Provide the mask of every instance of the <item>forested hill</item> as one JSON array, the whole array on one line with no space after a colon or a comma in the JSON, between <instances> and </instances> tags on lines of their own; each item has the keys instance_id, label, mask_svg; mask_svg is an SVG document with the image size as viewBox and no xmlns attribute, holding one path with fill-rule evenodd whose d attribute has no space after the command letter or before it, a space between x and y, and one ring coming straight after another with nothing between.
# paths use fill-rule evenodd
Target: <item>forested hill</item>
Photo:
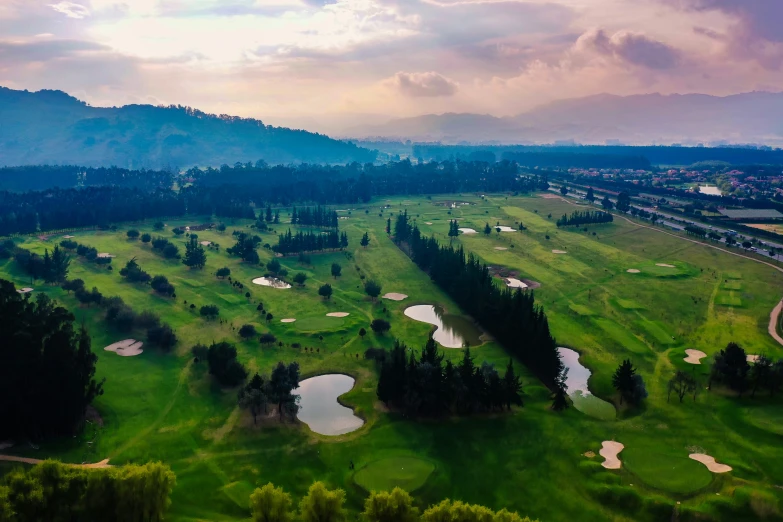
<instances>
[{"instance_id":1,"label":"forested hill","mask_svg":"<svg viewBox=\"0 0 783 522\"><path fill-rule=\"evenodd\" d=\"M376 153L323 135L298 130L264 125L261 121L224 115L211 115L189 107L173 106L130 105L117 108L93 107L60 91L43 90L37 92L19 91L0 87L0 165L45 164L75 164L94 167L111 166L158 169L163 167L218 166L225 163L233 164L237 159L254 160L261 158L269 163L338 163L374 161Z\"/></svg>"}]
</instances>

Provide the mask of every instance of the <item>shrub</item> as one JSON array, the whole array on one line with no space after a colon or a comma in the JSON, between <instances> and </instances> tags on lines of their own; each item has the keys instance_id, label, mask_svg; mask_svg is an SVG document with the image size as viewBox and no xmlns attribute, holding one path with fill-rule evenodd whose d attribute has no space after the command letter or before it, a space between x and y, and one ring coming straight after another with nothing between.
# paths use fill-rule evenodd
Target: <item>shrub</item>
<instances>
[{"instance_id":1,"label":"shrub","mask_svg":"<svg viewBox=\"0 0 783 522\"><path fill-rule=\"evenodd\" d=\"M200 308L200 315L209 319L215 319L219 314L219 308L215 305L205 305Z\"/></svg>"},{"instance_id":2,"label":"shrub","mask_svg":"<svg viewBox=\"0 0 783 522\"><path fill-rule=\"evenodd\" d=\"M177 342L177 338L173 330L169 325L165 324L147 329L147 338L150 343L165 350L170 350Z\"/></svg>"},{"instance_id":3,"label":"shrub","mask_svg":"<svg viewBox=\"0 0 783 522\"><path fill-rule=\"evenodd\" d=\"M250 338L255 337L256 333L256 327L250 324L243 324L239 331L239 335L243 338L247 339Z\"/></svg>"},{"instance_id":4,"label":"shrub","mask_svg":"<svg viewBox=\"0 0 783 522\"><path fill-rule=\"evenodd\" d=\"M389 322L383 319L374 319L371 324L371 329L377 334L382 335L386 332L390 330L391 326Z\"/></svg>"}]
</instances>

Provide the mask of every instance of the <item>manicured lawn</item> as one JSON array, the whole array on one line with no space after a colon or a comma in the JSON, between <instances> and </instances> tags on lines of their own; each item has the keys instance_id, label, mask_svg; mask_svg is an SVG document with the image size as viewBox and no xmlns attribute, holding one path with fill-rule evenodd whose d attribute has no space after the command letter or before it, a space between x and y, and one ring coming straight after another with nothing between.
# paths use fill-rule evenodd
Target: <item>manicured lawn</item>
<instances>
[{"instance_id":1,"label":"manicured lawn","mask_svg":"<svg viewBox=\"0 0 783 522\"><path fill-rule=\"evenodd\" d=\"M414 491L420 508L448 497L514 511L545 521L668 520L677 500L683 509L699 509L716 501L739 502L732 495L740 486L783 505L783 491L772 486L783 483L783 447L780 443L780 398L736 396L718 387L705 391L708 366L694 367L682 361L684 348L698 349L711 356L734 340L752 353L783 357L783 349L766 333L770 310L780 301L783 274L765 266L616 219L613 224L563 230L555 226L556 217L580 208L558 199L505 195L464 195L393 198L352 205L351 218L339 222L351 241L348 251L312 255L309 266L290 256L279 260L290 276L301 271L309 275L304 287L281 290L250 283L266 271L225 254L234 230L247 230L248 220L226 220L228 232L199 231L199 239L221 244L220 251L207 250L207 267L194 271L125 236L125 230L76 232L76 241L115 255L112 272L74 256L70 272L107 296L119 295L137 311L152 310L175 328L180 341L172 354L148 348L138 357L120 357L102 347L129 337L143 339L144 332L122 334L108 329L98 308L80 306L73 296L37 280L32 286L60 301L88 326L98 358L97 378L106 378L105 393L94 401L105 426L72 439L43 443L37 451L22 443L3 452L38 457L54 456L72 462L110 458L114 464L162 459L178 474L168 521L247 521L247 497L252 489L272 481L299 499L315 479L345 489L350 512L358 514L369 489L384 489L399 484ZM461 310L391 242L384 230L387 218L404 209L422 225L422 230L447 243L448 221L457 218L460 226L482 230L485 223L527 228L520 232L462 235L453 242L493 266L541 284L534 296L544 308L558 345L579 349L581 362L591 370L592 399L577 399L581 410L551 411L551 393L518 361L513 361L525 391L523 408L471 417L416 420L385 410L376 398L377 366L362 355L370 347L390 347L396 337L419 351L432 328L407 317L402 312L412 304L438 304L455 315ZM233 342L249 371L268 373L277 362L298 361L303 377L336 371L355 377L355 387L340 399L366 421L358 431L336 437L319 436L295 423L262 418L255 426L249 414L236 408L237 389L221 389L211 380L204 362L194 363L189 350L196 343ZM643 408L615 410L611 373L629 357L644 379L649 395ZM163 274L176 286L176 299L157 296L149 287L125 282L118 271L133 256L150 275ZM701 386L696 400L666 402L666 385L677 369L694 372ZM625 443L622 470L608 471L581 455L612 439ZM509 355L495 341L470 348L478 366L485 361L504 371ZM715 480L703 465L688 459L688 448L697 446L735 469ZM405 301L369 300L362 290L367 277L379 281L385 292L407 293ZM258 337L243 342L237 332L244 323L273 334L284 345L260 346ZM172 236L171 227L221 220L206 216L171 221L162 234L184 250L185 239ZM29 280L13 261L0 260L0 276L29 287ZM392 331L380 337L368 328L375 317L389 320ZM22 246L40 253L54 244L30 237L19 240ZM210 303L219 306L221 321L201 318L197 309ZM224 265L244 290L214 275ZM335 290L329 301L318 296L317 288L328 281ZM437 203L446 200L471 202L452 209ZM446 358L457 363L462 350L444 350ZM263 232L262 243L276 244L274 232ZM342 277L331 277L331 263L342 265ZM645 509L629 508L628 500L639 497ZM271 251L259 249L262 265L272 259ZM372 241L366 250L358 245L365 231ZM154 234L151 221L132 227ZM713 515L713 519L738 520L736 513ZM257 309L259 304L275 318L268 323ZM350 312L346 318L326 317L328 312ZM289 224L272 226L282 234ZM318 348L313 354L295 346Z\"/></svg>"}]
</instances>

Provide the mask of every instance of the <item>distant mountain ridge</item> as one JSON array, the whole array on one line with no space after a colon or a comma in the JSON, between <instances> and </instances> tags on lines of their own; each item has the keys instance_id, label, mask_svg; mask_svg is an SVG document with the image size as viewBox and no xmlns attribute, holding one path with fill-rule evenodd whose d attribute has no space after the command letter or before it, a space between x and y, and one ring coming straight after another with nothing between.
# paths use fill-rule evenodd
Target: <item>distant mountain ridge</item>
<instances>
[{"instance_id":1,"label":"distant mountain ridge","mask_svg":"<svg viewBox=\"0 0 783 522\"><path fill-rule=\"evenodd\" d=\"M265 125L259 120L222 115L211 115L192 108L179 106L159 107L148 105L131 105L109 108L93 107L61 91L45 90L35 92L21 91L0 87L0 165L45 164L75 164L98 167L114 165L129 168L147 168L203 166L216 166L262 159L271 164L296 162L327 163L367 162L375 159L375 152L319 134Z\"/></svg>"},{"instance_id":2,"label":"distant mountain ridge","mask_svg":"<svg viewBox=\"0 0 783 522\"><path fill-rule=\"evenodd\" d=\"M624 96L605 94L553 102L515 116L505 117L466 113L433 114L392 120L382 125L357 127L345 133L350 136L459 143L537 144L571 140L587 144L602 144L608 141L629 144L661 144L757 143L783 147L783 93L751 92L723 97L700 94L651 94Z\"/></svg>"}]
</instances>

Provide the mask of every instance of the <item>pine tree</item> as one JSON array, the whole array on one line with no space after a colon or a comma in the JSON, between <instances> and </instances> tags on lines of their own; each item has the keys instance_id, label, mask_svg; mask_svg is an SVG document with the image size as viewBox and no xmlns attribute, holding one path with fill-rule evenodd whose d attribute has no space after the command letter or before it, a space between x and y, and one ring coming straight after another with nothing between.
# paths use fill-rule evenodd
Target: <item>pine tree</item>
<instances>
[{"instance_id":1,"label":"pine tree","mask_svg":"<svg viewBox=\"0 0 783 522\"><path fill-rule=\"evenodd\" d=\"M567 378L568 369L564 368L558 376L555 383L555 389L553 399L552 409L559 412L564 410L569 407L566 382Z\"/></svg>"},{"instance_id":2,"label":"pine tree","mask_svg":"<svg viewBox=\"0 0 783 522\"><path fill-rule=\"evenodd\" d=\"M391 235L391 217L390 217L387 219L386 230L387 235Z\"/></svg>"},{"instance_id":3,"label":"pine tree","mask_svg":"<svg viewBox=\"0 0 783 522\"><path fill-rule=\"evenodd\" d=\"M276 210L274 216L273 223L275 224L279 224L280 222L280 214L279 210Z\"/></svg>"},{"instance_id":4,"label":"pine tree","mask_svg":"<svg viewBox=\"0 0 783 522\"><path fill-rule=\"evenodd\" d=\"M360 243L362 247L366 248L369 244L369 236L367 232L365 232L361 239Z\"/></svg>"},{"instance_id":5,"label":"pine tree","mask_svg":"<svg viewBox=\"0 0 783 522\"><path fill-rule=\"evenodd\" d=\"M636 374L636 370L629 359L625 359L619 366L613 375L612 380L613 385L620 394L620 404L622 404L623 398L629 397L632 393L635 385L634 376Z\"/></svg>"},{"instance_id":6,"label":"pine tree","mask_svg":"<svg viewBox=\"0 0 783 522\"><path fill-rule=\"evenodd\" d=\"M510 410L513 403L519 406L523 404L521 396L521 385L520 378L514 374L513 362L510 358L503 381L503 396L505 404L508 410Z\"/></svg>"},{"instance_id":7,"label":"pine tree","mask_svg":"<svg viewBox=\"0 0 783 522\"><path fill-rule=\"evenodd\" d=\"M206 256L204 248L198 242L196 237L191 236L189 243L186 246L186 253L182 263L191 268L204 268L206 261Z\"/></svg>"},{"instance_id":8,"label":"pine tree","mask_svg":"<svg viewBox=\"0 0 783 522\"><path fill-rule=\"evenodd\" d=\"M268 224L269 223L273 221L273 217L272 212L271 205L268 205L266 209L265 216L265 220Z\"/></svg>"},{"instance_id":9,"label":"pine tree","mask_svg":"<svg viewBox=\"0 0 783 522\"><path fill-rule=\"evenodd\" d=\"M70 257L60 249L58 245L55 245L52 255L51 262L51 273L52 281L57 282L64 282L67 278L70 261Z\"/></svg>"}]
</instances>

